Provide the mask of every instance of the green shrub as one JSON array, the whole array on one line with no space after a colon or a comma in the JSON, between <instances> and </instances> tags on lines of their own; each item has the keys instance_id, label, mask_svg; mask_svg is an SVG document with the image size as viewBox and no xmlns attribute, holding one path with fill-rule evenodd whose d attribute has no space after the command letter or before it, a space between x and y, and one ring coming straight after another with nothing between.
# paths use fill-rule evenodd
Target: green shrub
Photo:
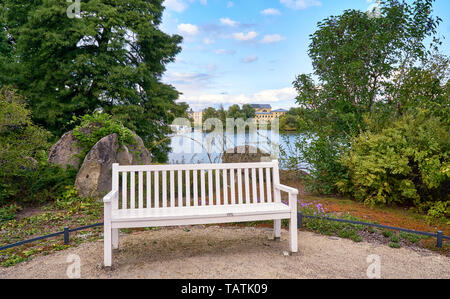
<instances>
[{"instance_id":1,"label":"green shrub","mask_svg":"<svg viewBox=\"0 0 450 299\"><path fill-rule=\"evenodd\" d=\"M395 249L401 248L401 244L400 244L396 242L390 242L389 245L391 248L397 248Z\"/></svg>"},{"instance_id":2,"label":"green shrub","mask_svg":"<svg viewBox=\"0 0 450 299\"><path fill-rule=\"evenodd\" d=\"M1 88L0 93L0 178L10 177L15 175L22 174L24 170L33 168L41 152L49 148L48 140L51 136L49 132L38 126L32 123L30 112L27 108L23 99L12 90L7 88Z\"/></svg>"},{"instance_id":3,"label":"green shrub","mask_svg":"<svg viewBox=\"0 0 450 299\"><path fill-rule=\"evenodd\" d=\"M346 170L339 161L339 158L342 153L342 148L340 142L329 137L317 137L309 136L311 142L298 142L297 147L302 156L301 162L307 165L311 165L311 169L308 170L309 175L304 177L304 183L309 192L316 192L320 194L334 194L338 191L336 185L339 180L345 178L346 174Z\"/></svg>"},{"instance_id":4,"label":"green shrub","mask_svg":"<svg viewBox=\"0 0 450 299\"><path fill-rule=\"evenodd\" d=\"M97 112L91 115L89 114L79 117L74 116L71 123L79 123L72 132L79 144L84 150L80 155L80 158L83 159L90 149L103 137L116 133L118 137L119 144L135 145L136 141L135 136L131 130L123 126L121 122L112 118L112 116L106 113L101 113ZM89 133L83 132L82 128L88 128Z\"/></svg>"},{"instance_id":5,"label":"green shrub","mask_svg":"<svg viewBox=\"0 0 450 299\"><path fill-rule=\"evenodd\" d=\"M383 236L387 238L388 238L392 237L394 233L392 231L384 230L383 229L382 234Z\"/></svg>"},{"instance_id":6,"label":"green shrub","mask_svg":"<svg viewBox=\"0 0 450 299\"><path fill-rule=\"evenodd\" d=\"M395 234L390 237L390 241L395 243L399 243L400 239L398 235Z\"/></svg>"},{"instance_id":7,"label":"green shrub","mask_svg":"<svg viewBox=\"0 0 450 299\"><path fill-rule=\"evenodd\" d=\"M41 202L56 198L55 195L62 191L63 186L74 183L76 172L72 169L64 170L58 166L50 165L46 162L47 158L47 152L51 145L48 141L51 135L46 130L32 123L30 113L25 104L23 99L12 90L7 88L2 88L0 91L0 207L10 205L10 203Z\"/></svg>"},{"instance_id":8,"label":"green shrub","mask_svg":"<svg viewBox=\"0 0 450 299\"><path fill-rule=\"evenodd\" d=\"M407 115L379 132L375 133L363 133L353 141L351 150L341 158L341 163L349 169L349 178L339 181L337 185L341 192L348 193L355 198L370 205L383 205L402 204L419 206L424 203L442 201L446 204L437 204L434 211L430 210L431 216L448 217L448 209L450 181L449 161L450 137L447 128L437 119L420 114L414 117Z\"/></svg>"},{"instance_id":9,"label":"green shrub","mask_svg":"<svg viewBox=\"0 0 450 299\"><path fill-rule=\"evenodd\" d=\"M14 204L11 204L11 205L1 208L0 209L0 223L3 222L15 219L16 215L17 212L21 210L21 209L18 205Z\"/></svg>"},{"instance_id":10,"label":"green shrub","mask_svg":"<svg viewBox=\"0 0 450 299\"><path fill-rule=\"evenodd\" d=\"M420 239L424 238L425 237L415 234L413 234L404 232L400 232L400 237L414 244L420 241Z\"/></svg>"},{"instance_id":11,"label":"green shrub","mask_svg":"<svg viewBox=\"0 0 450 299\"><path fill-rule=\"evenodd\" d=\"M449 219L450 215L450 201L438 201L438 202L427 204L429 205L423 205L422 208L423 210L423 206L428 206L427 219L431 221L434 220L440 220L444 221ZM447 221L448 224L450 224L450 221Z\"/></svg>"}]
</instances>

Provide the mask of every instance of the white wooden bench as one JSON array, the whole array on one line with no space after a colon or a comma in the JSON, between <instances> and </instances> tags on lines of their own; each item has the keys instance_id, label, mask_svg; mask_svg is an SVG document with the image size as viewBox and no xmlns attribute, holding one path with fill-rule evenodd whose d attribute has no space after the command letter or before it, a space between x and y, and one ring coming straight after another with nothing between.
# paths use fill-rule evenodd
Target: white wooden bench
<instances>
[{"instance_id":1,"label":"white wooden bench","mask_svg":"<svg viewBox=\"0 0 450 299\"><path fill-rule=\"evenodd\" d=\"M297 200L298 190L280 184L279 175L278 161L271 162L223 164L170 165L124 166L113 164L112 169L112 191L103 198L104 204L104 266L112 266L112 248L119 248L119 228L161 227L170 226L227 223L274 220L274 237L279 239L281 235L281 219L290 219L290 251L295 254L298 250L297 231ZM282 203L281 198L281 191L289 193L289 205Z\"/></svg>"}]
</instances>

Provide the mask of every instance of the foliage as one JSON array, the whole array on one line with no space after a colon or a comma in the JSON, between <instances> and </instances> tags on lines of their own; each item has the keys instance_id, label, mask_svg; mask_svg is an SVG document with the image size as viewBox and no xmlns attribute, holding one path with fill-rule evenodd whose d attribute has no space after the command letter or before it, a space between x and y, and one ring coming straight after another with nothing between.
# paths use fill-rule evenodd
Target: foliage
<instances>
[{"instance_id":1,"label":"foliage","mask_svg":"<svg viewBox=\"0 0 450 299\"><path fill-rule=\"evenodd\" d=\"M70 213L76 213L86 211L94 210L98 209L102 207L102 203L99 203L96 199L92 198L84 198L79 196L77 189L73 186L65 186L65 191L59 196L57 198L54 205L58 210L64 210Z\"/></svg>"},{"instance_id":2,"label":"foliage","mask_svg":"<svg viewBox=\"0 0 450 299\"><path fill-rule=\"evenodd\" d=\"M303 117L304 109L300 107L296 108L291 108L287 113L283 115L280 119L279 127L281 131L296 131L300 128L301 122L301 118Z\"/></svg>"},{"instance_id":3,"label":"foliage","mask_svg":"<svg viewBox=\"0 0 450 299\"><path fill-rule=\"evenodd\" d=\"M227 124L227 119L242 119L245 121L255 118L255 109L251 105L245 104L241 107L236 104L229 107L226 111L221 104L218 110L212 107L209 107L203 110L202 121L204 124L207 119L217 119L221 121L224 129ZM214 124L213 127L214 129Z\"/></svg>"},{"instance_id":4,"label":"foliage","mask_svg":"<svg viewBox=\"0 0 450 299\"><path fill-rule=\"evenodd\" d=\"M450 200L445 200L447 201L439 201L432 203L426 203L422 204L422 209L425 209L424 208L428 210L427 215L427 220L431 222L435 220L447 221L447 224L450 224Z\"/></svg>"},{"instance_id":5,"label":"foliage","mask_svg":"<svg viewBox=\"0 0 450 299\"><path fill-rule=\"evenodd\" d=\"M142 137L147 147L158 142L157 151L154 155L163 160L167 158L167 144L159 146L159 141L164 139L170 132L167 127L176 116L183 116L185 107L176 103L179 94L172 86L161 83L161 79L168 63L173 62L175 57L180 51L181 36L164 34L160 28L163 11L162 0L138 0L125 2L121 0L100 1L92 0L82 1L82 17L69 18L66 13L68 6L67 1L53 0L40 1L14 0L3 0L0 5L0 20L3 29L0 35L0 50L6 56L0 55L5 62L0 68L0 86L4 84L13 84L26 96L35 122L42 125L56 136L60 136L72 128L69 121L75 116L90 114L98 110L111 114L120 113L119 119L124 120L124 113L133 112L129 117L132 124L123 123L133 128L138 135ZM116 106L124 109L115 110Z\"/></svg>"},{"instance_id":6,"label":"foliage","mask_svg":"<svg viewBox=\"0 0 450 299\"><path fill-rule=\"evenodd\" d=\"M350 239L356 242L361 242L362 240L361 236L358 233L358 231L364 230L364 226L356 224L347 223L330 221L325 219L305 219L305 226L306 228L315 232L330 236L334 236L335 235L344 238ZM300 209L304 215L309 216L313 216L326 218L330 217L321 204L314 205L302 203ZM342 219L349 220L360 220L348 214L342 217Z\"/></svg>"},{"instance_id":7,"label":"foliage","mask_svg":"<svg viewBox=\"0 0 450 299\"><path fill-rule=\"evenodd\" d=\"M98 141L104 137L115 133L118 137L119 144L134 145L136 144L135 136L131 130L123 126L121 122L114 119L109 114L97 112L91 115L86 115L78 117L74 116L72 122L78 124L73 131L74 136L83 150L81 154L81 160L83 160L85 156ZM87 133L84 129L87 129Z\"/></svg>"},{"instance_id":8,"label":"foliage","mask_svg":"<svg viewBox=\"0 0 450 299\"><path fill-rule=\"evenodd\" d=\"M438 106L448 104L448 93L444 83L420 72L414 72L414 67L429 57L424 41L432 37L434 48L440 43L434 36L441 19L432 15L433 0L418 0L410 4L405 1L388 0L380 2L380 17L375 17L359 10L347 10L343 14L326 18L318 24L318 29L311 37L309 51L315 74L300 74L293 83L298 94L297 102L303 109L298 126L300 132L310 134L313 140L310 144L300 145L300 153L313 169L309 183L312 189L321 192L337 192L336 183L347 175L345 167L339 166L340 154L351 147L351 139L367 130L366 118L370 117L386 122L408 111L418 109L418 103L431 103L440 102ZM416 93L412 86L422 89L420 93ZM410 96L416 94L415 98Z\"/></svg>"},{"instance_id":9,"label":"foliage","mask_svg":"<svg viewBox=\"0 0 450 299\"><path fill-rule=\"evenodd\" d=\"M3 222L15 219L16 215L17 212L21 210L21 209L18 205L14 204L11 204L11 205L1 208L0 209L0 223Z\"/></svg>"},{"instance_id":10,"label":"foliage","mask_svg":"<svg viewBox=\"0 0 450 299\"><path fill-rule=\"evenodd\" d=\"M401 248L401 244L397 242L389 242L389 247L399 249L397 248Z\"/></svg>"},{"instance_id":11,"label":"foliage","mask_svg":"<svg viewBox=\"0 0 450 299\"><path fill-rule=\"evenodd\" d=\"M207 119L215 118L219 118L219 114L218 114L217 110L212 107L209 107L203 110L202 118L202 122L204 123Z\"/></svg>"},{"instance_id":12,"label":"foliage","mask_svg":"<svg viewBox=\"0 0 450 299\"><path fill-rule=\"evenodd\" d=\"M308 170L309 175L304 178L305 180L306 186L309 191L325 194L334 194L336 190L336 183L341 179L345 178L346 174L346 169L342 166L337 157L339 157L343 151L343 147L338 141L334 141L327 137L323 136L316 138L313 136L309 135L309 142L298 143L297 146L300 150L303 161L308 165L313 165Z\"/></svg>"},{"instance_id":13,"label":"foliage","mask_svg":"<svg viewBox=\"0 0 450 299\"><path fill-rule=\"evenodd\" d=\"M406 115L378 133L367 132L354 139L351 150L342 156L341 163L349 169L349 177L339 181L338 186L341 192L350 194L357 199L371 205L382 204L403 204L420 206L422 202L449 201L450 177L448 172L450 148L450 137L448 131L438 118L429 117L424 114L414 116Z\"/></svg>"},{"instance_id":14,"label":"foliage","mask_svg":"<svg viewBox=\"0 0 450 299\"><path fill-rule=\"evenodd\" d=\"M241 119L246 120L255 118L255 109L250 105L243 105L242 110L240 106L236 104L237 105L232 105L228 110L227 114L227 118L234 119Z\"/></svg>"},{"instance_id":15,"label":"foliage","mask_svg":"<svg viewBox=\"0 0 450 299\"><path fill-rule=\"evenodd\" d=\"M0 206L7 205L12 202L19 203L33 203L46 201L53 198L55 194L61 191L63 185L72 184L76 174L73 169L64 170L58 166L46 164L47 151L50 146L48 142L51 134L40 127L35 125L31 120L30 112L25 104L23 99L12 90L8 88L1 88L0 94Z\"/></svg>"},{"instance_id":16,"label":"foliage","mask_svg":"<svg viewBox=\"0 0 450 299\"><path fill-rule=\"evenodd\" d=\"M1 165L0 172L0 177L4 178L16 175L23 172L27 168L32 168L41 153L49 147L48 139L51 137L50 133L32 123L30 113L22 97L18 96L16 92L9 88L2 88L0 91L0 161Z\"/></svg>"},{"instance_id":17,"label":"foliage","mask_svg":"<svg viewBox=\"0 0 450 299\"><path fill-rule=\"evenodd\" d=\"M397 115L410 114L414 114L418 111L424 111L433 116L440 118L446 126L450 126L450 69L450 61L447 56L437 53L432 53L423 61L422 65L408 69L403 75L402 83L399 87L396 94L397 97L395 103L393 102L383 108L397 111Z\"/></svg>"}]
</instances>

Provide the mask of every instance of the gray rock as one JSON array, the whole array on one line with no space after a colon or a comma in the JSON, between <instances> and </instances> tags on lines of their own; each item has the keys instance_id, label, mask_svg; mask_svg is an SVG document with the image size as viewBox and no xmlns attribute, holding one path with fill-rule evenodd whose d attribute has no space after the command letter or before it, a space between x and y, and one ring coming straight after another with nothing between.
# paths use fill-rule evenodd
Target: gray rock
<instances>
[{"instance_id":1,"label":"gray rock","mask_svg":"<svg viewBox=\"0 0 450 299\"><path fill-rule=\"evenodd\" d=\"M59 165L66 169L68 164L78 169L80 165L80 159L77 155L81 154L83 150L78 144L76 139L74 136L72 131L71 131L64 134L58 142L54 144L50 151L48 159L48 163Z\"/></svg>"},{"instance_id":2,"label":"gray rock","mask_svg":"<svg viewBox=\"0 0 450 299\"><path fill-rule=\"evenodd\" d=\"M112 170L112 164L116 162L116 155L119 147L117 134L111 134L99 140L89 152L86 156L82 165L77 175L75 186L81 196L86 197L90 196L95 197L101 196L107 193L111 190Z\"/></svg>"},{"instance_id":3,"label":"gray rock","mask_svg":"<svg viewBox=\"0 0 450 299\"><path fill-rule=\"evenodd\" d=\"M73 136L73 131L68 131L70 132L65 133L58 142L54 144L49 153L48 162L52 164L56 164L62 166L65 170L69 164L74 167L78 170L82 161L79 156L83 152L84 148L80 146L78 141L74 135ZM102 125L95 123L85 127L81 128L80 132L86 135L90 135L94 129L98 128Z\"/></svg>"},{"instance_id":4,"label":"gray rock","mask_svg":"<svg viewBox=\"0 0 450 299\"><path fill-rule=\"evenodd\" d=\"M99 140L89 152L86 156L76 178L75 185L80 195L84 197L92 196L93 197L100 197L107 193L111 190L112 172L112 163L118 163L121 165L147 165L151 164L151 157L150 153L145 146L141 138L135 134L136 145L119 145L117 134L111 134Z\"/></svg>"},{"instance_id":5,"label":"gray rock","mask_svg":"<svg viewBox=\"0 0 450 299\"><path fill-rule=\"evenodd\" d=\"M121 165L133 165L133 156L130 152L127 146L123 145L122 144L118 150L116 157L116 163L118 163Z\"/></svg>"},{"instance_id":6,"label":"gray rock","mask_svg":"<svg viewBox=\"0 0 450 299\"><path fill-rule=\"evenodd\" d=\"M132 165L150 165L151 163L151 157L150 153L147 148L146 148L142 139L136 134L134 134L136 143L138 143L136 145L132 145L128 146L128 150L132 155Z\"/></svg>"}]
</instances>

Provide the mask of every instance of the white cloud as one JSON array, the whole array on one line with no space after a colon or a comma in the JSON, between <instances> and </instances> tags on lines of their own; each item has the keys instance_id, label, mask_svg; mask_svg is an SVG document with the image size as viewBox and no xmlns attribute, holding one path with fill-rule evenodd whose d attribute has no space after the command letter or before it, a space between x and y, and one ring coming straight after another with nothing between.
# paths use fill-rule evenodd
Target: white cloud
<instances>
[{"instance_id":1,"label":"white cloud","mask_svg":"<svg viewBox=\"0 0 450 299\"><path fill-rule=\"evenodd\" d=\"M246 63L250 63L254 62L258 60L258 57L255 55L251 55L253 56L249 56L242 59L242 62Z\"/></svg>"},{"instance_id":2,"label":"white cloud","mask_svg":"<svg viewBox=\"0 0 450 299\"><path fill-rule=\"evenodd\" d=\"M187 9L188 6L184 1L180 0L165 0L163 4L167 9L175 11L180 13Z\"/></svg>"},{"instance_id":3,"label":"white cloud","mask_svg":"<svg viewBox=\"0 0 450 299\"><path fill-rule=\"evenodd\" d=\"M196 25L188 24L180 24L179 26L178 24L178 29L180 32L181 33L187 35L196 35L199 31L197 26Z\"/></svg>"},{"instance_id":4,"label":"white cloud","mask_svg":"<svg viewBox=\"0 0 450 299\"><path fill-rule=\"evenodd\" d=\"M261 41L261 43L275 43L284 40L285 38L278 34L274 34L272 35L268 35L264 36L264 37Z\"/></svg>"},{"instance_id":5,"label":"white cloud","mask_svg":"<svg viewBox=\"0 0 450 299\"><path fill-rule=\"evenodd\" d=\"M280 0L280 3L284 4L287 7L296 10L300 10L315 6L320 6L323 4L318 0Z\"/></svg>"},{"instance_id":6,"label":"white cloud","mask_svg":"<svg viewBox=\"0 0 450 299\"><path fill-rule=\"evenodd\" d=\"M275 106L288 101L294 101L297 95L295 89L291 87L286 87L286 88L266 90L263 90L253 94L238 94L234 95L224 94L210 94L190 95L182 94L180 100L186 102L195 107L205 107L220 104L230 105L237 104L262 104L260 103L269 104Z\"/></svg>"},{"instance_id":7,"label":"white cloud","mask_svg":"<svg viewBox=\"0 0 450 299\"><path fill-rule=\"evenodd\" d=\"M246 34L242 32L236 33L233 34L234 39L241 41L248 41L253 39L257 37L258 35L259 34L253 31L251 31L247 33Z\"/></svg>"},{"instance_id":8,"label":"white cloud","mask_svg":"<svg viewBox=\"0 0 450 299\"><path fill-rule=\"evenodd\" d=\"M229 26L234 27L239 24L237 21L234 21L228 18L221 18L220 21L221 24Z\"/></svg>"},{"instance_id":9,"label":"white cloud","mask_svg":"<svg viewBox=\"0 0 450 299\"><path fill-rule=\"evenodd\" d=\"M189 4L185 1L187 0L165 0L163 4L168 10L172 10L176 12L180 13L186 10L189 6ZM197 0L203 5L207 5L207 0ZM192 3L196 1L194 0L188 0L188 2Z\"/></svg>"},{"instance_id":10,"label":"white cloud","mask_svg":"<svg viewBox=\"0 0 450 299\"><path fill-rule=\"evenodd\" d=\"M228 54L232 55L236 53L236 51L234 50L219 49L215 51L215 54L219 54L217 55L224 54Z\"/></svg>"},{"instance_id":11,"label":"white cloud","mask_svg":"<svg viewBox=\"0 0 450 299\"><path fill-rule=\"evenodd\" d=\"M184 93L185 92L191 93L200 90L204 90L210 88L211 82L214 76L205 72L174 72L168 71L164 76L163 81L169 84L173 85L180 91ZM208 67L213 68L212 66L205 66L204 69L208 71Z\"/></svg>"},{"instance_id":12,"label":"white cloud","mask_svg":"<svg viewBox=\"0 0 450 299\"><path fill-rule=\"evenodd\" d=\"M272 8L268 8L262 11L261 12L262 15L281 15L281 12L279 10Z\"/></svg>"},{"instance_id":13,"label":"white cloud","mask_svg":"<svg viewBox=\"0 0 450 299\"><path fill-rule=\"evenodd\" d=\"M227 8L230 8L234 6L234 3L231 1L230 0L227 4Z\"/></svg>"}]
</instances>

